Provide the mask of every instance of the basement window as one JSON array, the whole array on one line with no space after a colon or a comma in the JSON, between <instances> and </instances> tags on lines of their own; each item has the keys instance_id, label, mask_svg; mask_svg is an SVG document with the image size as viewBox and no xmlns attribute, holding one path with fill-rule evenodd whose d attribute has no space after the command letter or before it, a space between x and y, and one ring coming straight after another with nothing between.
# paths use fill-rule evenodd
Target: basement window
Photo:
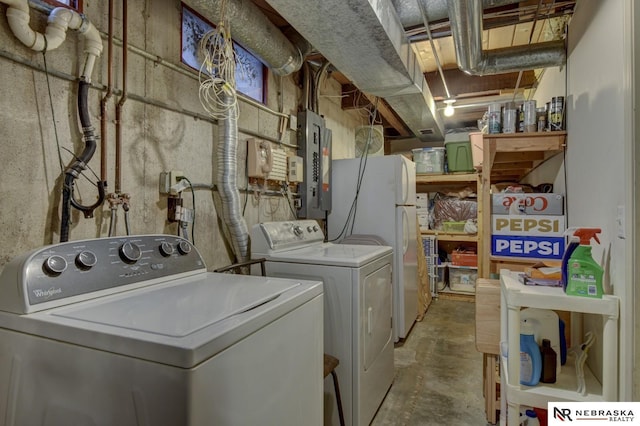
<instances>
[{"instance_id":1,"label":"basement window","mask_svg":"<svg viewBox=\"0 0 640 426\"><path fill-rule=\"evenodd\" d=\"M266 84L266 68L257 57L234 41L234 48L236 56L236 67L235 74L237 91L261 103L265 104ZM200 70L202 59L199 49L199 43L202 37L215 26L186 5L182 3L181 57L181 61L196 71Z\"/></svg>"},{"instance_id":2,"label":"basement window","mask_svg":"<svg viewBox=\"0 0 640 426\"><path fill-rule=\"evenodd\" d=\"M82 12L82 0L44 0L44 2L57 7L65 7L76 10L76 11L81 12Z\"/></svg>"}]
</instances>

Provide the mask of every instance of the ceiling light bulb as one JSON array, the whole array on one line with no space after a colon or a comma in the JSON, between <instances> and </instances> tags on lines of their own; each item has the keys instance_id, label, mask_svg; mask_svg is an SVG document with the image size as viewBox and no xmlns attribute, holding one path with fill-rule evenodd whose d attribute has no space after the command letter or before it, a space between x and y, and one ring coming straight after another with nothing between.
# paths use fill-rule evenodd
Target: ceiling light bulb
<instances>
[{"instance_id":1,"label":"ceiling light bulb","mask_svg":"<svg viewBox=\"0 0 640 426\"><path fill-rule=\"evenodd\" d=\"M447 100L446 100L443 102L447 105L446 106L444 110L444 114L446 117L450 117L454 115L454 108L452 104L456 101L455 100L449 99Z\"/></svg>"}]
</instances>

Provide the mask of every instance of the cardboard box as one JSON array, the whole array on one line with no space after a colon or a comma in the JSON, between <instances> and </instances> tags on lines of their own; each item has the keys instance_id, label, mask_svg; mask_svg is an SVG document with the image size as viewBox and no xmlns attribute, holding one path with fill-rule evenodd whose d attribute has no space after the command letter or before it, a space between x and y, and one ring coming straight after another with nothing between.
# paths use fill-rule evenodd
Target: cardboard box
<instances>
[{"instance_id":1,"label":"cardboard box","mask_svg":"<svg viewBox=\"0 0 640 426\"><path fill-rule=\"evenodd\" d=\"M417 217L418 223L421 230L428 230L429 228L429 215L418 214Z\"/></svg>"},{"instance_id":2,"label":"cardboard box","mask_svg":"<svg viewBox=\"0 0 640 426\"><path fill-rule=\"evenodd\" d=\"M526 276L531 278L552 279L561 279L562 276L561 271L562 261L541 261L529 266L524 267L524 272Z\"/></svg>"},{"instance_id":3,"label":"cardboard box","mask_svg":"<svg viewBox=\"0 0 640 426\"><path fill-rule=\"evenodd\" d=\"M427 193L417 193L416 196L416 205L417 209L423 209L421 208L427 209L429 206L429 194Z\"/></svg>"},{"instance_id":4,"label":"cardboard box","mask_svg":"<svg viewBox=\"0 0 640 426\"><path fill-rule=\"evenodd\" d=\"M520 235L491 235L491 254L495 256L513 257L539 259L561 260L563 256L565 248L565 240L563 236L542 236Z\"/></svg>"},{"instance_id":5,"label":"cardboard box","mask_svg":"<svg viewBox=\"0 0 640 426\"><path fill-rule=\"evenodd\" d=\"M492 194L492 207L491 212L495 215L523 214L532 215L564 215L563 195L551 193L499 193L497 194Z\"/></svg>"},{"instance_id":6,"label":"cardboard box","mask_svg":"<svg viewBox=\"0 0 640 426\"><path fill-rule=\"evenodd\" d=\"M492 234L499 235L535 235L562 236L565 230L565 216L561 215L494 215L492 217Z\"/></svg>"}]
</instances>

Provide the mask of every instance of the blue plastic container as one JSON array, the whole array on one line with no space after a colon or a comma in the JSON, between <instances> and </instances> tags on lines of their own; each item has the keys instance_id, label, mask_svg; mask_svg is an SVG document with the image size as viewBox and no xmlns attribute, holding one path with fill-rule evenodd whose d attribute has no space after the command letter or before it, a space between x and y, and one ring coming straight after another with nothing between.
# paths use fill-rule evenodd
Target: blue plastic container
<instances>
[{"instance_id":1,"label":"blue plastic container","mask_svg":"<svg viewBox=\"0 0 640 426\"><path fill-rule=\"evenodd\" d=\"M520 384L528 386L534 386L538 384L540 379L542 367L542 362L540 349L535 340L534 334L529 324L524 321L521 325L520 344Z\"/></svg>"}]
</instances>

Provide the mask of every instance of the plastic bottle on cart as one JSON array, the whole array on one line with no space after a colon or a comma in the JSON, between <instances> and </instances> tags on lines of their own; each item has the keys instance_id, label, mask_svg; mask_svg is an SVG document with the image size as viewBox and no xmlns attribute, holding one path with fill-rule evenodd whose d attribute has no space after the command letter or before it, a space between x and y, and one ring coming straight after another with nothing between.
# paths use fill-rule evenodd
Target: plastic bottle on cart
<instances>
[{"instance_id":1,"label":"plastic bottle on cart","mask_svg":"<svg viewBox=\"0 0 640 426\"><path fill-rule=\"evenodd\" d=\"M542 363L540 348L537 344L535 339L533 330L530 324L526 321L522 321L521 325L520 342L520 384L530 386L534 386L538 384L540 379Z\"/></svg>"},{"instance_id":2,"label":"plastic bottle on cart","mask_svg":"<svg viewBox=\"0 0 640 426\"><path fill-rule=\"evenodd\" d=\"M575 249L579 246L580 242L579 237L573 235L580 228L572 227L567 229L564 233L565 236L569 234L569 242L566 248L562 259L561 272L562 277L561 278L564 291L566 292L566 289L568 281L568 262Z\"/></svg>"},{"instance_id":3,"label":"plastic bottle on cart","mask_svg":"<svg viewBox=\"0 0 640 426\"><path fill-rule=\"evenodd\" d=\"M526 413L526 420L525 424L528 426L540 426L540 423L537 414L534 410L526 410L525 415Z\"/></svg>"},{"instance_id":4,"label":"plastic bottle on cart","mask_svg":"<svg viewBox=\"0 0 640 426\"><path fill-rule=\"evenodd\" d=\"M575 248L567 264L567 286L565 290L566 294L570 295L594 298L602 298L603 292L602 279L604 270L593 258L591 254L592 250L590 243L592 237L596 242L600 243L597 234L601 232L601 228L578 228L573 234L581 240L579 246Z\"/></svg>"},{"instance_id":5,"label":"plastic bottle on cart","mask_svg":"<svg viewBox=\"0 0 640 426\"><path fill-rule=\"evenodd\" d=\"M545 383L555 383L556 381L557 357L556 353L551 346L551 343L549 339L543 339L542 342L541 352L542 362L542 368L540 382Z\"/></svg>"}]
</instances>

